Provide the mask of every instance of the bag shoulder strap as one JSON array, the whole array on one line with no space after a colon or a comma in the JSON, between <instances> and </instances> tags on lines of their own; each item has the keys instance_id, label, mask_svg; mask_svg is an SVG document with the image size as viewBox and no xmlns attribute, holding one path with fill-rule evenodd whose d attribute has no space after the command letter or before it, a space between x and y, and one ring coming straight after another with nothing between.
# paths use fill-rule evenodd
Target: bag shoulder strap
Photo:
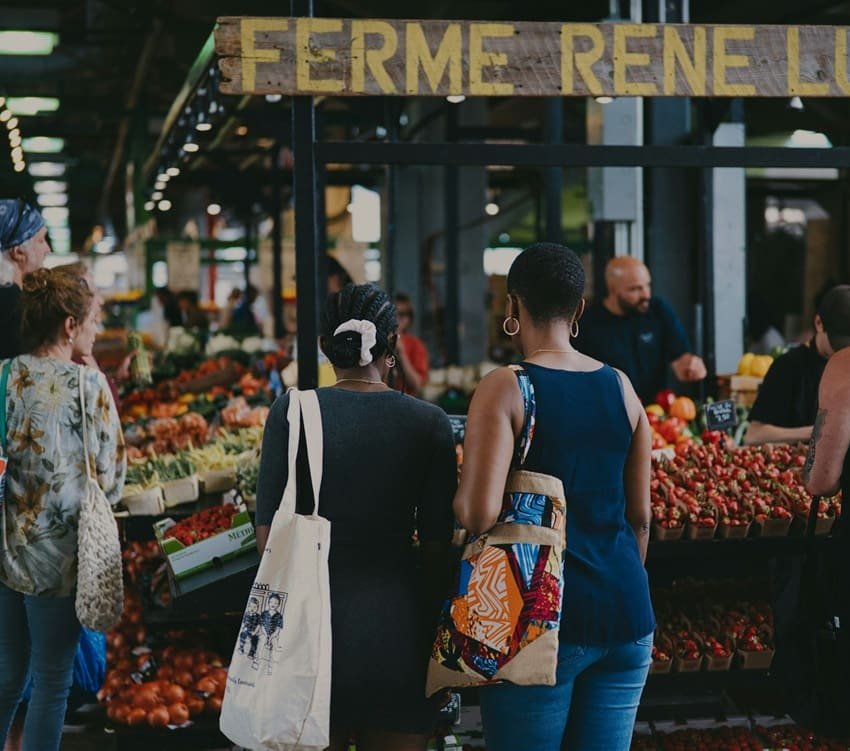
<instances>
[{"instance_id":1,"label":"bag shoulder strap","mask_svg":"<svg viewBox=\"0 0 850 751\"><path fill-rule=\"evenodd\" d=\"M7 385L12 363L12 359L8 359L4 364L0 378L0 447L5 455L7 452L7 429L6 424L7 420L6 409Z\"/></svg>"},{"instance_id":2,"label":"bag shoulder strap","mask_svg":"<svg viewBox=\"0 0 850 751\"><path fill-rule=\"evenodd\" d=\"M309 469L313 491L314 503L312 516L318 516L319 496L322 482L323 464L323 431L321 419L321 413L317 395L315 390L301 392L304 435L307 447Z\"/></svg>"},{"instance_id":3,"label":"bag shoulder strap","mask_svg":"<svg viewBox=\"0 0 850 751\"><path fill-rule=\"evenodd\" d=\"M524 465L531 447L534 434L536 418L536 404L534 388L528 373L521 365L511 365L510 368L516 375L524 406L524 417L523 426L516 444L513 462L513 469L519 469Z\"/></svg>"},{"instance_id":4,"label":"bag shoulder strap","mask_svg":"<svg viewBox=\"0 0 850 751\"><path fill-rule=\"evenodd\" d=\"M287 414L288 432L288 471L287 480L280 506L283 511L292 514L296 512L297 498L297 460L302 433L306 446L314 501L312 515L317 516L323 468L323 436L320 410L317 396L315 390L301 391L294 388L288 391L289 404Z\"/></svg>"},{"instance_id":5,"label":"bag shoulder strap","mask_svg":"<svg viewBox=\"0 0 850 751\"><path fill-rule=\"evenodd\" d=\"M288 436L288 467L287 482L283 494L280 506L280 510L287 513L294 514L296 509L297 491L297 459L301 429L301 392L293 388L287 392L289 402L287 412Z\"/></svg>"},{"instance_id":6,"label":"bag shoulder strap","mask_svg":"<svg viewBox=\"0 0 850 751\"><path fill-rule=\"evenodd\" d=\"M87 475L90 480L93 479L90 465L86 407L85 390L85 366L80 365L78 373L79 379L79 396L82 431L84 457Z\"/></svg>"}]
</instances>

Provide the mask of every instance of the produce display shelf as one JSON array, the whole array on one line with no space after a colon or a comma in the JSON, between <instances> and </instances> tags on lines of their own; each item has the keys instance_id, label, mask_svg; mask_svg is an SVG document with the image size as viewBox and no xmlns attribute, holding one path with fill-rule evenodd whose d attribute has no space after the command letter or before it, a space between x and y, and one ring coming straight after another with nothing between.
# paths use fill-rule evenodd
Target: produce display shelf
<instances>
[{"instance_id":1,"label":"produce display shelf","mask_svg":"<svg viewBox=\"0 0 850 751\"><path fill-rule=\"evenodd\" d=\"M808 551L811 544L815 550L821 550L833 544L837 538L833 536L816 537L810 540L801 535L784 537L757 537L733 539L691 540L684 539L680 540L650 541L647 556L647 564L660 560L683 559L705 559L752 558L758 560L763 560L774 557L801 555Z\"/></svg>"}]
</instances>

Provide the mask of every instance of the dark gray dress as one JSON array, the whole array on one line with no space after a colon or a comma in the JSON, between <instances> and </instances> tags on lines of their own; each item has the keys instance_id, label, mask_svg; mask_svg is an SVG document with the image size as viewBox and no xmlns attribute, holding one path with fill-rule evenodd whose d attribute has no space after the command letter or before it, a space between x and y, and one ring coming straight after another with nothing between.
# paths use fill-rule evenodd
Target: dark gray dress
<instances>
[{"instance_id":1,"label":"dark gray dress","mask_svg":"<svg viewBox=\"0 0 850 751\"><path fill-rule=\"evenodd\" d=\"M396 392L355 392L331 388L318 390L324 434L323 480L318 513L331 521L330 581L332 614L332 726L341 730L357 728L412 733L427 732L433 724L436 703L424 699L425 671L439 603L427 596L413 533L423 542L450 542L453 527L452 500L456 485L456 462L452 431L447 416L437 407ZM288 397L283 395L272 406L264 436L257 499L257 525L270 525L287 481ZM309 513L313 506L303 445L298 464L298 513Z\"/></svg>"}]
</instances>

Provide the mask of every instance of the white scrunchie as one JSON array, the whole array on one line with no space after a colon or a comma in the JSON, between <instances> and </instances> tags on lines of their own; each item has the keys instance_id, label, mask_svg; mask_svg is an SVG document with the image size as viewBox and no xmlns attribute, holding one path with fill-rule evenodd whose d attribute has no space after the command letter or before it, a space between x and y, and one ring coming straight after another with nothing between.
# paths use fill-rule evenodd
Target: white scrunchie
<instances>
[{"instance_id":1,"label":"white scrunchie","mask_svg":"<svg viewBox=\"0 0 850 751\"><path fill-rule=\"evenodd\" d=\"M361 334L361 349L359 365L363 368L372 362L373 358L371 350L376 344L377 340L377 331L375 326L371 321L355 319L351 319L338 326L334 332L334 336L344 332L351 331Z\"/></svg>"}]
</instances>

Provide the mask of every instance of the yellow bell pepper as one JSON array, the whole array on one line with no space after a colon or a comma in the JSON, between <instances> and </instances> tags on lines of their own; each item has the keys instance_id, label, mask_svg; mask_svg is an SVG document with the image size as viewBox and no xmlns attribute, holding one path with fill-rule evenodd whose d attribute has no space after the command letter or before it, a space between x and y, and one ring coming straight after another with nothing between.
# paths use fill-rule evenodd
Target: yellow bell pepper
<instances>
[{"instance_id":1,"label":"yellow bell pepper","mask_svg":"<svg viewBox=\"0 0 850 751\"><path fill-rule=\"evenodd\" d=\"M751 370L755 356L753 353L747 352L742 357L739 362L737 370L737 375L751 375Z\"/></svg>"}]
</instances>

